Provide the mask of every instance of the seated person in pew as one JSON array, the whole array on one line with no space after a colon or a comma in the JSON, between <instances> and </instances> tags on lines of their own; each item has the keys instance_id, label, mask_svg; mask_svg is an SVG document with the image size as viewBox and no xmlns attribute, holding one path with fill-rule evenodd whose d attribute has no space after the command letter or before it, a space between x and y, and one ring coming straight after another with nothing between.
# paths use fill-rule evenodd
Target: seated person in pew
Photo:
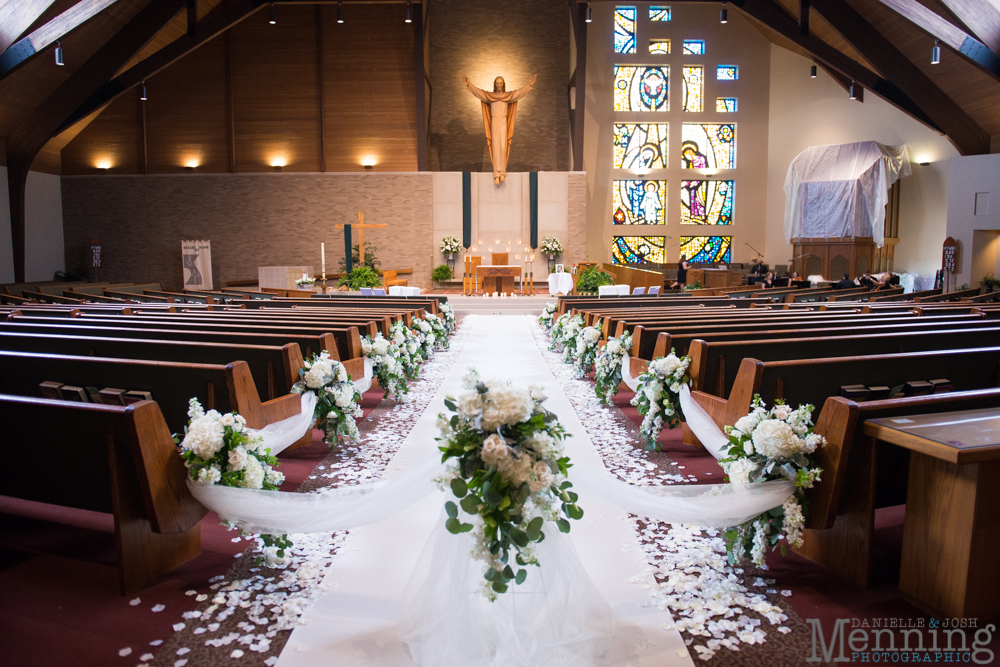
<instances>
[{"instance_id":1,"label":"seated person in pew","mask_svg":"<svg viewBox=\"0 0 1000 667\"><path fill-rule=\"evenodd\" d=\"M884 283L877 280L868 272L866 272L859 278L859 282L870 291L875 291L884 286Z\"/></svg>"},{"instance_id":2,"label":"seated person in pew","mask_svg":"<svg viewBox=\"0 0 1000 667\"><path fill-rule=\"evenodd\" d=\"M759 284L765 289L774 287L774 276L773 272L768 272L765 278Z\"/></svg>"},{"instance_id":3,"label":"seated person in pew","mask_svg":"<svg viewBox=\"0 0 1000 667\"><path fill-rule=\"evenodd\" d=\"M834 285L834 289L852 289L858 286L856 284L854 281L850 280L848 274L844 273L842 279Z\"/></svg>"}]
</instances>

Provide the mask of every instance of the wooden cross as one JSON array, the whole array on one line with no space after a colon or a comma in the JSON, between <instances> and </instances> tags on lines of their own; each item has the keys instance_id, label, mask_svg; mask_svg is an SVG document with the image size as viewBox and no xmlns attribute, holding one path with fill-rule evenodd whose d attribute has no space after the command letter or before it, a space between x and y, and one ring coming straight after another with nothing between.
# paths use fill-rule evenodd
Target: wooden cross
<instances>
[{"instance_id":1,"label":"wooden cross","mask_svg":"<svg viewBox=\"0 0 1000 667\"><path fill-rule=\"evenodd\" d=\"M363 221L363 212L358 211L358 216L359 222L355 225L351 225L353 229L357 229L359 232L359 265L365 265L364 239L364 230L370 228L386 228L388 224L365 224ZM345 229L345 224L336 224L334 228L341 229Z\"/></svg>"}]
</instances>

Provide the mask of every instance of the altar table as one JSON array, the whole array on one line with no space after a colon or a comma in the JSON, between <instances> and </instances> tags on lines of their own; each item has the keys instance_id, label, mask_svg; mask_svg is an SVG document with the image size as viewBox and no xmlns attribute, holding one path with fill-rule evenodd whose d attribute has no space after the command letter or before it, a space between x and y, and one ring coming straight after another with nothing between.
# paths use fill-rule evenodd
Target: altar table
<instances>
[{"instance_id":1,"label":"altar table","mask_svg":"<svg viewBox=\"0 0 1000 667\"><path fill-rule=\"evenodd\" d=\"M482 291L486 293L497 293L512 294L514 291L514 276L522 276L522 267L513 265L481 265L476 268L476 275L480 279Z\"/></svg>"},{"instance_id":2,"label":"altar table","mask_svg":"<svg viewBox=\"0 0 1000 667\"><path fill-rule=\"evenodd\" d=\"M995 618L1000 615L1000 573L995 564L1000 532L1000 430L1000 408L891 417L865 421L863 431L870 437L911 450L899 585L905 600L927 611L953 618Z\"/></svg>"}]
</instances>

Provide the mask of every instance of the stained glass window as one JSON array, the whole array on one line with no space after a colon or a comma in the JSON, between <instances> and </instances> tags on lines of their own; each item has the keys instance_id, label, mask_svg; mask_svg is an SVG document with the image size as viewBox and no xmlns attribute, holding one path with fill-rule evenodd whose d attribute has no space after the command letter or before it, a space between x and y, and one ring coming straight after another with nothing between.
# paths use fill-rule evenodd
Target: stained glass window
<instances>
[{"instance_id":1,"label":"stained glass window","mask_svg":"<svg viewBox=\"0 0 1000 667\"><path fill-rule=\"evenodd\" d=\"M615 180L613 190L613 224L617 225L624 224L665 224L666 187L667 181L649 180Z\"/></svg>"},{"instance_id":2,"label":"stained glass window","mask_svg":"<svg viewBox=\"0 0 1000 667\"><path fill-rule=\"evenodd\" d=\"M738 80L738 66L732 65L717 65L717 80Z\"/></svg>"},{"instance_id":3,"label":"stained glass window","mask_svg":"<svg viewBox=\"0 0 1000 667\"><path fill-rule=\"evenodd\" d=\"M736 123L684 123L682 130L682 169L731 169L736 167Z\"/></svg>"},{"instance_id":4,"label":"stained glass window","mask_svg":"<svg viewBox=\"0 0 1000 667\"><path fill-rule=\"evenodd\" d=\"M668 6L650 6L649 11L649 17L650 21L671 21L671 8Z\"/></svg>"},{"instance_id":5,"label":"stained glass window","mask_svg":"<svg viewBox=\"0 0 1000 667\"><path fill-rule=\"evenodd\" d=\"M686 65L682 67L683 83L682 110L686 112L699 112L703 111L703 67L699 65Z\"/></svg>"},{"instance_id":6,"label":"stained glass window","mask_svg":"<svg viewBox=\"0 0 1000 667\"><path fill-rule=\"evenodd\" d=\"M681 182L681 224L716 225L728 225L732 224L734 181L730 180L692 180Z\"/></svg>"},{"instance_id":7,"label":"stained glass window","mask_svg":"<svg viewBox=\"0 0 1000 667\"><path fill-rule=\"evenodd\" d=\"M738 107L737 98L717 98L716 109L717 112L736 112Z\"/></svg>"},{"instance_id":8,"label":"stained glass window","mask_svg":"<svg viewBox=\"0 0 1000 667\"><path fill-rule=\"evenodd\" d=\"M613 264L643 263L664 263L665 236L646 237L624 236L615 236L613 240Z\"/></svg>"},{"instance_id":9,"label":"stained glass window","mask_svg":"<svg viewBox=\"0 0 1000 667\"><path fill-rule=\"evenodd\" d=\"M714 262L725 263L731 262L731 248L732 236L692 236L688 237L682 236L680 240L680 253L685 256L688 262L695 263L710 263Z\"/></svg>"},{"instance_id":10,"label":"stained glass window","mask_svg":"<svg viewBox=\"0 0 1000 667\"><path fill-rule=\"evenodd\" d=\"M614 111L668 111L669 66L651 66L615 65L615 74Z\"/></svg>"},{"instance_id":11,"label":"stained glass window","mask_svg":"<svg viewBox=\"0 0 1000 667\"><path fill-rule=\"evenodd\" d=\"M670 39L652 39L649 44L649 54L671 54L671 43Z\"/></svg>"},{"instance_id":12,"label":"stained glass window","mask_svg":"<svg viewBox=\"0 0 1000 667\"><path fill-rule=\"evenodd\" d=\"M615 53L626 54L632 54L636 53L636 42L635 38L636 26L636 8L620 6L615 8L615 26L614 39Z\"/></svg>"},{"instance_id":13,"label":"stained glass window","mask_svg":"<svg viewBox=\"0 0 1000 667\"><path fill-rule=\"evenodd\" d=\"M644 169L667 168L667 152L668 124L645 124L623 123L614 125L614 163L613 168L628 169Z\"/></svg>"},{"instance_id":14,"label":"stained glass window","mask_svg":"<svg viewBox=\"0 0 1000 667\"><path fill-rule=\"evenodd\" d=\"M682 53L686 55L703 55L705 52L705 42L702 40L683 40L683 46Z\"/></svg>"}]
</instances>

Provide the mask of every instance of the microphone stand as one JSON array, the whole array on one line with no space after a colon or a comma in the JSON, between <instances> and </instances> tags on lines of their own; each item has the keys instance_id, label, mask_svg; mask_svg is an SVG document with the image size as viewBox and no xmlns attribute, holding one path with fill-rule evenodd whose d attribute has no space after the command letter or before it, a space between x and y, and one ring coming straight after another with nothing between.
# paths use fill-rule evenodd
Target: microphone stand
<instances>
[{"instance_id":1,"label":"microphone stand","mask_svg":"<svg viewBox=\"0 0 1000 667\"><path fill-rule=\"evenodd\" d=\"M745 243L746 246L751 248L758 256L758 257L763 258L763 254L761 253L755 248L748 243Z\"/></svg>"}]
</instances>

